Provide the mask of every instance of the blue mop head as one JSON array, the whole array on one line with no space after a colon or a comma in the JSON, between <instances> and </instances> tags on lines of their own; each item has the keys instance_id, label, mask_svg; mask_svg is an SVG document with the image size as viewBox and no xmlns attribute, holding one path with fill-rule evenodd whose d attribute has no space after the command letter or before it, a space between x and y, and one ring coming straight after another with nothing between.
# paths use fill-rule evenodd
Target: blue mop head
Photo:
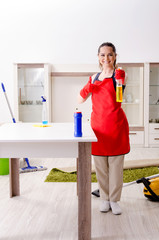
<instances>
[{"instance_id":1,"label":"blue mop head","mask_svg":"<svg viewBox=\"0 0 159 240\"><path fill-rule=\"evenodd\" d=\"M34 166L28 167L29 166L22 168L19 169L19 173L32 172L36 171L40 171L47 170L47 168L42 166Z\"/></svg>"},{"instance_id":2,"label":"blue mop head","mask_svg":"<svg viewBox=\"0 0 159 240\"><path fill-rule=\"evenodd\" d=\"M47 168L42 166L31 166L29 163L29 162L28 158L25 158L25 162L27 163L27 167L20 168L19 172L22 173L29 172L40 171L47 170Z\"/></svg>"}]
</instances>

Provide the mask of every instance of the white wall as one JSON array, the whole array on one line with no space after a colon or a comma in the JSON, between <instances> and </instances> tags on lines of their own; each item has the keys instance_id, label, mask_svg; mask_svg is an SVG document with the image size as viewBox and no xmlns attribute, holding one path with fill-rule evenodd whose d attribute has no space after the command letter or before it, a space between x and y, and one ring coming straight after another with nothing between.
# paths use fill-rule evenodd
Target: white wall
<instances>
[{"instance_id":1,"label":"white wall","mask_svg":"<svg viewBox=\"0 0 159 240\"><path fill-rule=\"evenodd\" d=\"M159 33L158 29L159 15L159 0L66 0L6 0L0 2L0 68L1 70L0 81L5 83L6 88L10 102L13 108L14 90L13 63L35 63L48 62L52 64L97 64L97 49L100 44L105 41L110 41L114 43L117 49L119 62L159 62ZM9 113L2 91L0 91L0 122L11 121Z\"/></svg>"}]
</instances>

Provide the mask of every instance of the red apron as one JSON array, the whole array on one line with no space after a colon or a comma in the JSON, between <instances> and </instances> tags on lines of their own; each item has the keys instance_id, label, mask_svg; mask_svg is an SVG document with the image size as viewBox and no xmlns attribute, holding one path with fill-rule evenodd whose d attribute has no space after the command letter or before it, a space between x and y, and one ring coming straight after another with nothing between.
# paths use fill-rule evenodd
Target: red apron
<instances>
[{"instance_id":1,"label":"red apron","mask_svg":"<svg viewBox=\"0 0 159 240\"><path fill-rule=\"evenodd\" d=\"M91 126L94 131L99 142L92 143L92 155L107 156L113 156L125 154L130 151L129 138L129 128L127 119L125 113L121 107L121 103L116 102L116 92L114 87L112 78L107 78L102 81L95 81L93 85L92 82L91 76L89 80L80 93L84 99L91 91L92 95L92 103Z\"/></svg>"}]
</instances>

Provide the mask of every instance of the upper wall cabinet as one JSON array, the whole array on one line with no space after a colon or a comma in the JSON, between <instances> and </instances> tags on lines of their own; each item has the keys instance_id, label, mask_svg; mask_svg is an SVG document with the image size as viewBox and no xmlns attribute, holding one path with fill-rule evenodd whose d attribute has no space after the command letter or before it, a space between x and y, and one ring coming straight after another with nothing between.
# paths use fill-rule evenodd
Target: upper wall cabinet
<instances>
[{"instance_id":1,"label":"upper wall cabinet","mask_svg":"<svg viewBox=\"0 0 159 240\"><path fill-rule=\"evenodd\" d=\"M143 92L143 88L144 68L144 64L142 63L122 63L118 65L126 72L127 76L127 82L126 87L124 93L122 107L126 114L130 126L144 126L144 109Z\"/></svg>"},{"instance_id":2,"label":"upper wall cabinet","mask_svg":"<svg viewBox=\"0 0 159 240\"><path fill-rule=\"evenodd\" d=\"M49 64L14 64L15 70L15 104L15 113L17 121L28 122L41 122L42 120L42 101L41 96L46 96L47 100L48 114L49 121L51 121L51 111L50 100L51 96L50 91L51 87L49 86L51 81L50 80L50 68Z\"/></svg>"}]
</instances>

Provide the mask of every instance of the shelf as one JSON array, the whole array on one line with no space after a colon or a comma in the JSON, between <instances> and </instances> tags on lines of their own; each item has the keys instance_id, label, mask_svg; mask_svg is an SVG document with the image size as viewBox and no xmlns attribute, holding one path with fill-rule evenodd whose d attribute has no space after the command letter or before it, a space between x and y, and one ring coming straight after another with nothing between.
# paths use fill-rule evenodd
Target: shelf
<instances>
[{"instance_id":1,"label":"shelf","mask_svg":"<svg viewBox=\"0 0 159 240\"><path fill-rule=\"evenodd\" d=\"M44 86L42 85L22 85L24 86L19 86L19 90L21 88L31 87L34 88L35 87L39 87L44 88Z\"/></svg>"},{"instance_id":2,"label":"shelf","mask_svg":"<svg viewBox=\"0 0 159 240\"><path fill-rule=\"evenodd\" d=\"M126 87L139 87L140 86L138 82L136 83L128 83L127 82Z\"/></svg>"},{"instance_id":3,"label":"shelf","mask_svg":"<svg viewBox=\"0 0 159 240\"><path fill-rule=\"evenodd\" d=\"M19 104L19 106L28 106L26 107L31 106L42 106L42 104Z\"/></svg>"},{"instance_id":4,"label":"shelf","mask_svg":"<svg viewBox=\"0 0 159 240\"><path fill-rule=\"evenodd\" d=\"M123 105L139 105L141 103L133 103L135 102L130 103L126 102L122 102Z\"/></svg>"},{"instance_id":5,"label":"shelf","mask_svg":"<svg viewBox=\"0 0 159 240\"><path fill-rule=\"evenodd\" d=\"M149 122L149 124L159 124L158 122L152 121L154 122Z\"/></svg>"},{"instance_id":6,"label":"shelf","mask_svg":"<svg viewBox=\"0 0 159 240\"><path fill-rule=\"evenodd\" d=\"M129 131L144 131L144 126L139 126L135 125L137 126L132 125L130 126L129 127Z\"/></svg>"},{"instance_id":7,"label":"shelf","mask_svg":"<svg viewBox=\"0 0 159 240\"><path fill-rule=\"evenodd\" d=\"M33 103L35 104L19 104L20 107L29 107L33 106L40 107L43 105L41 104L37 104Z\"/></svg>"}]
</instances>

